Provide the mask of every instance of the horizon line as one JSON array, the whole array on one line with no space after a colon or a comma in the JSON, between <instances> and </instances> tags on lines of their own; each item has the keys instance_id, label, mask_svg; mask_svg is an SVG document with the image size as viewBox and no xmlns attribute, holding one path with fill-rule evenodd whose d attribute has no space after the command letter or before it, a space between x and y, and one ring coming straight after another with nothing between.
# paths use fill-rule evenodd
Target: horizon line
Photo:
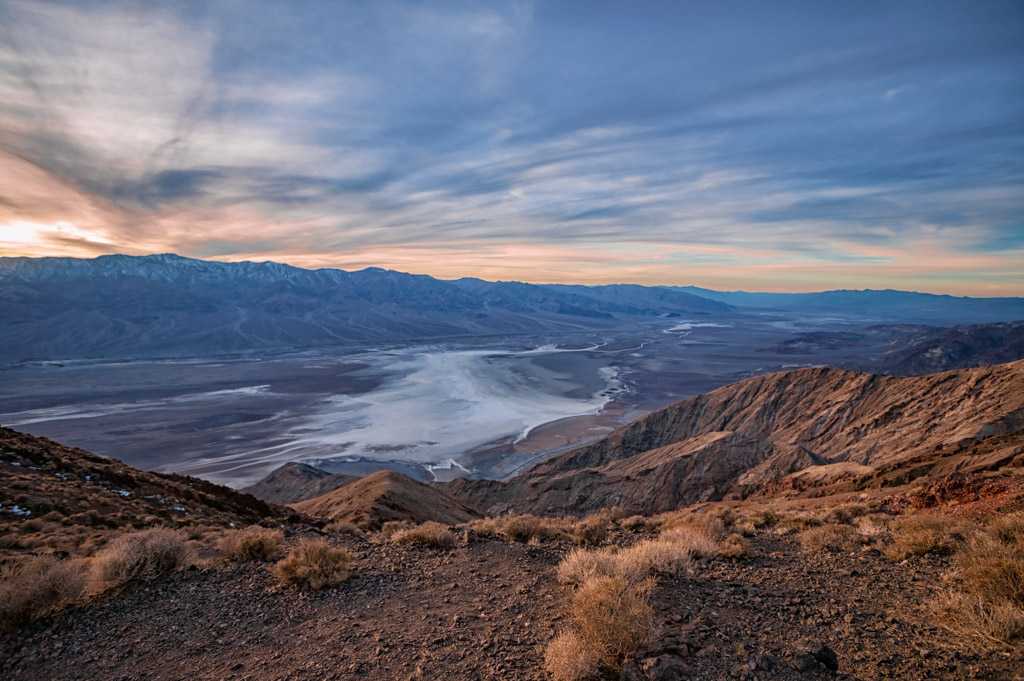
<instances>
[{"instance_id":1,"label":"horizon line","mask_svg":"<svg viewBox=\"0 0 1024 681\"><path fill-rule=\"evenodd\" d=\"M464 279L475 279L490 283L516 283L540 286L579 286L593 288L604 286L634 286L646 288L697 288L720 294L761 294L792 295L843 292L894 292L966 299L1011 299L1024 298L1024 295L959 295L951 293L909 289L885 288L837 288L806 290L724 289L712 288L695 283L679 284L644 284L626 281L587 284L576 281L534 281L514 279L489 279L469 274L453 278L446 278L426 273L414 272L373 265L355 269L347 269L337 266L307 267L280 260L267 259L263 260L240 259L236 260L203 258L166 251L140 254L118 252L104 253L91 257L52 255L7 255L0 253L0 259L92 261L107 257L149 258L165 256L208 263L229 264L275 264L311 272L327 270L355 273L371 270L378 270L411 276L425 276L443 282L452 282Z\"/></svg>"}]
</instances>

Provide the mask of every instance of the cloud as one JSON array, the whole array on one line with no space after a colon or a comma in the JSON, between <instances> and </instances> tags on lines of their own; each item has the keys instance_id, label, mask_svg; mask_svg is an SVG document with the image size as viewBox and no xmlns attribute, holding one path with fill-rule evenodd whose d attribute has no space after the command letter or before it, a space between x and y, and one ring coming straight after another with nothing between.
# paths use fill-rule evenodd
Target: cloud
<instances>
[{"instance_id":1,"label":"cloud","mask_svg":"<svg viewBox=\"0 0 1024 681\"><path fill-rule=\"evenodd\" d=\"M407 3L268 5L258 12L242 2L165 6L12 2L0 11L0 252L29 254L174 251L199 257L278 259L300 264L392 267L447 276L471 275L538 280L699 283L758 288L822 288L841 285L1023 292L1019 216L1024 213L1024 103L1018 87L1024 49L1016 38L1022 15L1009 4L981 14L968 5L893 8L882 20L872 9L749 8L740 15L726 5L688 8L652 7L624 16L596 4L585 13L550 4ZM927 12L931 31L902 40Z\"/></svg>"}]
</instances>

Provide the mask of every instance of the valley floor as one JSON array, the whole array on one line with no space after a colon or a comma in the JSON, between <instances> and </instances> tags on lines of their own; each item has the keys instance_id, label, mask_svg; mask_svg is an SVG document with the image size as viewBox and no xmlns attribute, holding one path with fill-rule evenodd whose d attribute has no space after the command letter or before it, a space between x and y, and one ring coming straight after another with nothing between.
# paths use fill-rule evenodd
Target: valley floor
<instances>
[{"instance_id":1,"label":"valley floor","mask_svg":"<svg viewBox=\"0 0 1024 681\"><path fill-rule=\"evenodd\" d=\"M252 563L187 570L164 578L130 584L123 591L0 638L0 655L8 681L92 679L295 679L543 679L544 646L562 628L567 592L557 581L554 567L571 546L562 542L531 546L466 535L467 541L449 550L368 541L347 535L331 537L356 554L353 578L339 587L310 595L276 587L264 564ZM750 557L704 559L689 577L662 577L653 597L659 632L646 657L668 656L693 679L1020 679L1024 666L1019 653L979 652L973 645L960 643L931 624L923 609L950 563L947 558L927 556L896 563L867 546L843 553L803 553L794 537L763 530L752 537ZM834 676L820 669L800 672L794 660L800 643L808 641L827 646L837 653L840 673ZM635 541L641 533L617 529L615 544Z\"/></svg>"}]
</instances>

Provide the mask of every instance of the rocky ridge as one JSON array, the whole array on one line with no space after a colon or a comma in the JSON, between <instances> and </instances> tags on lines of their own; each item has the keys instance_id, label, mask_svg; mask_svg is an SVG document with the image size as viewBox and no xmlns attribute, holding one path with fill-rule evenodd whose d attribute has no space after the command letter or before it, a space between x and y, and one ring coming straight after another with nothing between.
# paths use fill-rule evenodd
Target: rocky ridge
<instances>
[{"instance_id":1,"label":"rocky ridge","mask_svg":"<svg viewBox=\"0 0 1024 681\"><path fill-rule=\"evenodd\" d=\"M826 486L835 491L904 483L919 477L993 468L1024 462L1024 360L1002 365L901 378L826 368L802 369L759 376L668 406L618 430L601 441L560 455L507 482L458 480L448 484L451 494L486 512L582 513L615 504L650 514L697 501L745 497Z\"/></svg>"}]
</instances>

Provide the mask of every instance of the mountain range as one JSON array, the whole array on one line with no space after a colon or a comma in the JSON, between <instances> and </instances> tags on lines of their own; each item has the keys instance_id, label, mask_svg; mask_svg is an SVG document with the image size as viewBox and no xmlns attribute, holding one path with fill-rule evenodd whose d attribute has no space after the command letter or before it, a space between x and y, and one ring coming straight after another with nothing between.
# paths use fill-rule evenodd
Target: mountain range
<instances>
[{"instance_id":1,"label":"mountain range","mask_svg":"<svg viewBox=\"0 0 1024 681\"><path fill-rule=\"evenodd\" d=\"M451 281L375 268L351 272L338 269L305 269L272 262L214 262L165 254L146 256L109 255L90 259L58 258L0 258L0 318L4 319L0 361L157 356L187 356L497 334L538 333L607 328L660 317L713 318L747 311L847 315L921 323L966 323L1024 319L1024 298L961 298L895 291L835 291L809 294L725 293L700 288L619 284L598 286L493 282L470 278Z\"/></svg>"}]
</instances>

